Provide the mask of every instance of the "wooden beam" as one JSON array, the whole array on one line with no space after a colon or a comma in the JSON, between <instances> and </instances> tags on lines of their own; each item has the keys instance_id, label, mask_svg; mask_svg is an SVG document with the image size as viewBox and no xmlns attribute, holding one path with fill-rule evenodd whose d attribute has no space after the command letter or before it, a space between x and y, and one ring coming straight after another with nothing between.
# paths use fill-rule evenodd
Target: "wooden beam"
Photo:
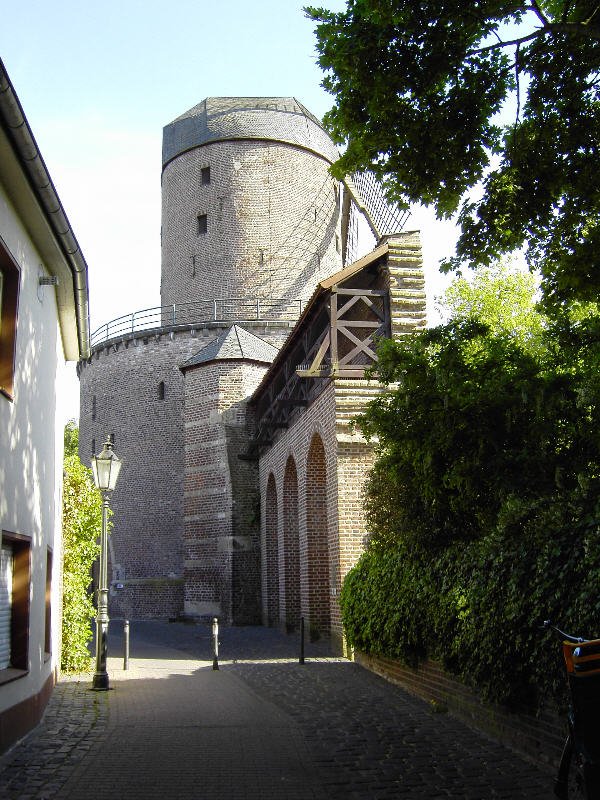
<instances>
[{"instance_id":1,"label":"wooden beam","mask_svg":"<svg viewBox=\"0 0 600 800\"><path fill-rule=\"evenodd\" d=\"M341 319L347 312L351 308L359 301L362 301L382 323L384 320L384 310L380 311L368 297L361 295L353 298L340 309L338 311L338 319Z\"/></svg>"},{"instance_id":2,"label":"wooden beam","mask_svg":"<svg viewBox=\"0 0 600 800\"><path fill-rule=\"evenodd\" d=\"M336 286L332 288L332 292L335 292L336 294L349 296L356 295L362 295L371 297L384 296L387 294L387 289L376 290L370 289L361 289L341 288Z\"/></svg>"},{"instance_id":3,"label":"wooden beam","mask_svg":"<svg viewBox=\"0 0 600 800\"><path fill-rule=\"evenodd\" d=\"M381 321L352 320L338 320L338 330L350 328L379 328L383 326Z\"/></svg>"},{"instance_id":4,"label":"wooden beam","mask_svg":"<svg viewBox=\"0 0 600 800\"><path fill-rule=\"evenodd\" d=\"M298 398L294 399L290 398L286 398L278 401L279 404L283 407L308 407L308 400L303 398Z\"/></svg>"},{"instance_id":5,"label":"wooden beam","mask_svg":"<svg viewBox=\"0 0 600 800\"><path fill-rule=\"evenodd\" d=\"M330 346L331 338L330 331L327 331L315 356L311 364L310 365L309 370L314 370L320 366L325 355ZM296 369L296 373L298 372Z\"/></svg>"},{"instance_id":6,"label":"wooden beam","mask_svg":"<svg viewBox=\"0 0 600 800\"><path fill-rule=\"evenodd\" d=\"M331 377L333 374L333 369L331 365L325 365L314 369L310 366L308 369L296 368L296 375L300 378L320 378Z\"/></svg>"}]
</instances>

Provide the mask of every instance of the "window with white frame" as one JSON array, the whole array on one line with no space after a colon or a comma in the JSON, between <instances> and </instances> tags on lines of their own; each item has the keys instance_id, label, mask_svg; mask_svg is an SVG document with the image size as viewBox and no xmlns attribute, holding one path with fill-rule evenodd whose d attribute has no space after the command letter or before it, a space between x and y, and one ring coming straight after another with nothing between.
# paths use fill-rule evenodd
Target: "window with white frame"
<instances>
[{"instance_id":1,"label":"window with white frame","mask_svg":"<svg viewBox=\"0 0 600 800\"><path fill-rule=\"evenodd\" d=\"M31 541L29 537L2 531L0 550L0 683L2 679L2 671L10 668L25 671L29 669L30 588L31 584Z\"/></svg>"},{"instance_id":2,"label":"window with white frame","mask_svg":"<svg viewBox=\"0 0 600 800\"><path fill-rule=\"evenodd\" d=\"M12 548L8 545L2 545L0 549L0 670L8 668L10 664L11 650L11 619L12 597L13 571L13 557Z\"/></svg>"}]
</instances>

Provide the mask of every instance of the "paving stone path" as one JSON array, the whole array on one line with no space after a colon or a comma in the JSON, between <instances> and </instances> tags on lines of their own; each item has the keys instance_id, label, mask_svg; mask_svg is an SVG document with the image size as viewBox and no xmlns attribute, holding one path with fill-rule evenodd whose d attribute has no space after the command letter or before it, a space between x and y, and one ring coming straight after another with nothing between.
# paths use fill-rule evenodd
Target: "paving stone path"
<instances>
[{"instance_id":1,"label":"paving stone path","mask_svg":"<svg viewBox=\"0 0 600 800\"><path fill-rule=\"evenodd\" d=\"M146 622L133 624L130 669L123 672L121 659L110 657L111 692L91 692L89 676L65 679L56 688L42 724L27 739L0 758L0 798L7 800L81 800L93 797L120 800L185 798L189 800L384 800L391 798L462 798L466 800L508 799L551 800L552 775L517 757L513 752L476 732L448 714L434 714L428 705L349 661L328 657L326 644L308 645L306 664L298 664L298 640L263 628L222 628L219 671L212 670L210 627ZM111 637L109 653L118 653L121 645L118 635Z\"/></svg>"}]
</instances>

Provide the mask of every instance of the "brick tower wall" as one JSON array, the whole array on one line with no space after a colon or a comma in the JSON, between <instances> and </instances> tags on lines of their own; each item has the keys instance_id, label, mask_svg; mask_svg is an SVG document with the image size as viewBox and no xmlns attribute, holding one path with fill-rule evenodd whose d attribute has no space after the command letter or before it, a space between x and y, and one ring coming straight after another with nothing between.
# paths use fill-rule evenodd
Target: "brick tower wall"
<instances>
[{"instance_id":1,"label":"brick tower wall","mask_svg":"<svg viewBox=\"0 0 600 800\"><path fill-rule=\"evenodd\" d=\"M162 269L161 298L163 306L226 297L250 297L308 299L319 281L341 268L339 196L338 184L328 173L329 162L322 157L296 146L269 141L239 140L210 143L183 153L165 166L162 179ZM210 167L210 183L203 183L203 171ZM198 218L206 214L205 231Z\"/></svg>"},{"instance_id":2,"label":"brick tower wall","mask_svg":"<svg viewBox=\"0 0 600 800\"><path fill-rule=\"evenodd\" d=\"M184 572L183 556L184 436L184 377L178 367L223 332L224 326L206 325L191 329L136 334L97 348L89 360L79 364L80 392L80 458L89 467L92 452L99 452L107 434L114 434L116 452L123 462L120 479L111 499L113 529L110 537L109 570L110 591L109 610L112 618L172 617L182 613ZM289 333L291 323L273 323L245 328L279 347Z\"/></svg>"},{"instance_id":3,"label":"brick tower wall","mask_svg":"<svg viewBox=\"0 0 600 800\"><path fill-rule=\"evenodd\" d=\"M258 472L256 463L238 458L249 448L246 424L246 400L266 373L266 366L243 361L218 361L186 370L185 380L185 480L184 505L184 614L191 616L216 616L229 623L246 624L260 622L260 545Z\"/></svg>"},{"instance_id":4,"label":"brick tower wall","mask_svg":"<svg viewBox=\"0 0 600 800\"><path fill-rule=\"evenodd\" d=\"M110 607L112 616L174 616L186 608L190 613L218 602L227 619L251 620L257 618L260 574L251 534L243 531L242 518L251 519L256 510L256 476L232 455L243 447L242 427L219 418L246 395L230 400L226 375L219 373L216 395L202 411L194 404L208 386L194 386L205 369L190 370L191 387L184 399L184 378L178 368L234 322L279 347L300 313L299 304L271 308L267 299L307 300L319 280L341 269L339 185L327 172L336 150L321 127L296 101L263 103L248 112L246 99L241 99L241 116L219 128L232 106L228 99L207 100L211 129L226 131L218 140L185 138L199 120L194 110L166 128L162 188L162 253L161 302L165 309L177 305L177 315L163 311L162 328L153 333L137 333L97 346L91 359L79 365L81 388L80 453L88 464L93 441L98 452L107 433L114 433L116 453L123 459L123 471L113 498ZM211 437L217 428L224 443L205 477L223 491L219 534L209 546L202 530L193 542L191 519L196 512L184 460L185 436ZM220 564L212 595L193 573L201 551L218 544L220 551L209 556L205 570ZM237 300L225 314L221 307L211 316L211 304L222 297ZM238 381L238 365L218 368L231 371L231 382ZM245 323L249 319L269 319L269 323ZM243 303L255 304L246 317ZM201 417L211 404L213 416ZM207 312L197 306L205 300ZM229 320L221 325L209 319Z\"/></svg>"}]
</instances>

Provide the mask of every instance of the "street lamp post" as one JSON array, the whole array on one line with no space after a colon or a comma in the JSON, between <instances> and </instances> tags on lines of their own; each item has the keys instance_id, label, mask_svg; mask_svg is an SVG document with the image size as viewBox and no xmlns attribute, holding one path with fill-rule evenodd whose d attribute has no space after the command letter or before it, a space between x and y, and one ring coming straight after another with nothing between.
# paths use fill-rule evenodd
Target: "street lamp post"
<instances>
[{"instance_id":1,"label":"street lamp post","mask_svg":"<svg viewBox=\"0 0 600 800\"><path fill-rule=\"evenodd\" d=\"M112 439L109 435L100 454L92 456L92 469L95 484L102 494L102 520L97 598L96 637L96 670L93 680L93 689L100 690L109 690L109 678L106 667L107 663L107 638L109 618L108 613L108 589L107 572L109 496L115 487L121 466L121 461L114 452Z\"/></svg>"}]
</instances>

